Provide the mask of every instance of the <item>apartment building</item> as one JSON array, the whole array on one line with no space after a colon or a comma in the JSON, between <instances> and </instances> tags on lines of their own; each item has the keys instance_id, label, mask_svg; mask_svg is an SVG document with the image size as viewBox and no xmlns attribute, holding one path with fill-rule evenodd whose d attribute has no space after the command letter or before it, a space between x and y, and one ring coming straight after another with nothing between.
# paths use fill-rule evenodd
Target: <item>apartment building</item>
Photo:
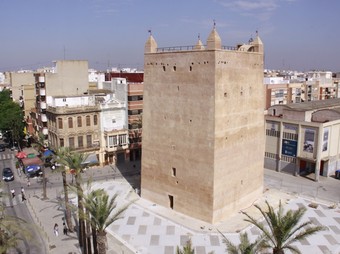
<instances>
[{"instance_id":1,"label":"apartment building","mask_svg":"<svg viewBox=\"0 0 340 254\"><path fill-rule=\"evenodd\" d=\"M313 173L315 174L314 180L319 181L319 175L328 177L335 174L335 170L340 169L340 148L339 144L340 132L340 98L334 99L311 101L298 104L277 105L271 106L268 110L268 115L265 116L265 121L266 140L264 164L266 168L281 171L289 172L295 175L303 175Z\"/></svg>"},{"instance_id":2,"label":"apartment building","mask_svg":"<svg viewBox=\"0 0 340 254\"><path fill-rule=\"evenodd\" d=\"M100 160L104 160L105 164L111 164L122 163L129 159L129 134L128 130L127 89L128 86L125 78L114 78L109 82L103 82L103 90L110 91L110 94L102 98L100 102L101 113L100 117L101 121L101 149L104 157ZM99 96L98 92L93 91Z\"/></svg>"},{"instance_id":3,"label":"apartment building","mask_svg":"<svg viewBox=\"0 0 340 254\"><path fill-rule=\"evenodd\" d=\"M198 219L212 223L216 223L249 206L262 195L263 186L264 119L263 112L264 104L263 81L263 44L258 35L250 43L234 46L222 46L221 38L214 27L209 36L205 46L199 38L197 45L159 48L154 38L150 35L145 45L144 57L143 144L141 183L141 196L157 204Z\"/></svg>"},{"instance_id":4,"label":"apartment building","mask_svg":"<svg viewBox=\"0 0 340 254\"><path fill-rule=\"evenodd\" d=\"M337 98L337 88L333 82L332 73L333 72L327 71L309 71L311 72L307 72L306 79L304 86L305 96L304 100L306 101L323 100L328 99Z\"/></svg>"},{"instance_id":5,"label":"apartment building","mask_svg":"<svg viewBox=\"0 0 340 254\"><path fill-rule=\"evenodd\" d=\"M119 162L125 162L125 152L128 147L128 140L127 117L126 102L118 100L111 91L98 90L89 95L48 97L48 104L47 113L49 136L49 144L52 149L56 149L59 147L69 147L73 150L88 154L90 162L94 163L98 162L100 165L115 164L116 160Z\"/></svg>"},{"instance_id":6,"label":"apartment building","mask_svg":"<svg viewBox=\"0 0 340 254\"><path fill-rule=\"evenodd\" d=\"M48 129L46 112L47 106L47 96L68 96L81 95L87 93L89 85L88 78L88 62L76 60L75 61L67 60L56 61L54 67L50 70L46 70L44 69L39 72L34 73L36 97L35 106L32 110L31 115L31 119L34 130L33 136L38 137L39 133L41 133L45 136L46 145L48 145L47 141L48 139Z\"/></svg>"},{"instance_id":7,"label":"apartment building","mask_svg":"<svg viewBox=\"0 0 340 254\"><path fill-rule=\"evenodd\" d=\"M47 99L47 105L46 114L48 130L48 143L50 148L56 150L60 147L68 147L73 150L88 154L94 154L93 158L99 160L100 154L100 107L96 104L96 100L95 96L83 95L77 96L54 96L56 97L48 96ZM96 162L94 159L90 162Z\"/></svg>"},{"instance_id":8,"label":"apartment building","mask_svg":"<svg viewBox=\"0 0 340 254\"><path fill-rule=\"evenodd\" d=\"M264 80L265 105L265 109L268 109L270 106L278 104L299 103L301 102L301 96L304 88L303 83L291 83L290 80L285 79L282 77L265 77Z\"/></svg>"},{"instance_id":9,"label":"apartment building","mask_svg":"<svg viewBox=\"0 0 340 254\"><path fill-rule=\"evenodd\" d=\"M128 86L127 92L128 94L128 118L129 140L129 147L127 151L130 161L140 160L142 152L142 119L143 107L144 73L142 72L131 72L118 71L114 72L110 72L106 73L105 78L108 82L109 81L115 78L125 78Z\"/></svg>"}]
</instances>

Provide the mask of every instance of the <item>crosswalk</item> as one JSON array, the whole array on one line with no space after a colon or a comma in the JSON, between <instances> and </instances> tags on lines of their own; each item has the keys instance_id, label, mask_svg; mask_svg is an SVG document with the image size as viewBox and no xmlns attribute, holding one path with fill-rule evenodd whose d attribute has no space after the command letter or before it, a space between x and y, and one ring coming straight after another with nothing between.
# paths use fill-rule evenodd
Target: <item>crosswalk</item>
<instances>
[{"instance_id":1,"label":"crosswalk","mask_svg":"<svg viewBox=\"0 0 340 254\"><path fill-rule=\"evenodd\" d=\"M0 161L3 160L7 160L15 158L14 154L12 153L0 153Z\"/></svg>"}]
</instances>

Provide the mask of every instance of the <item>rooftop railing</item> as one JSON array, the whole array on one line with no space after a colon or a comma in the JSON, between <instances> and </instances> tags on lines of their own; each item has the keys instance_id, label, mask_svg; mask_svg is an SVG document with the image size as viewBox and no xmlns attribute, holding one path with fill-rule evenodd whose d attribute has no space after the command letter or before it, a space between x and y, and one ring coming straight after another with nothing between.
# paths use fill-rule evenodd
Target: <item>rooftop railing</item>
<instances>
[{"instance_id":1,"label":"rooftop railing","mask_svg":"<svg viewBox=\"0 0 340 254\"><path fill-rule=\"evenodd\" d=\"M182 51L187 51L194 50L196 46L192 45L188 46L181 46L163 47L157 48L157 53L164 52ZM235 51L239 50L240 51L245 51L245 49L235 46L221 46L221 49L226 50ZM206 45L203 45L204 48L206 48Z\"/></svg>"}]
</instances>

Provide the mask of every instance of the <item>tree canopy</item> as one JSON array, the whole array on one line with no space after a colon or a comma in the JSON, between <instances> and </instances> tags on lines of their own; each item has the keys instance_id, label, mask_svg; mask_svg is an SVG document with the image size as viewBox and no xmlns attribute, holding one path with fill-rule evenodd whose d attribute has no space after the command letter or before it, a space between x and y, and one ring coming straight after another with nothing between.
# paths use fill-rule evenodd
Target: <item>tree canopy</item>
<instances>
[{"instance_id":1,"label":"tree canopy","mask_svg":"<svg viewBox=\"0 0 340 254\"><path fill-rule=\"evenodd\" d=\"M12 131L12 133L14 140L18 141L23 137L24 133L23 134L24 127L25 125L23 120L24 120L23 112L18 103L13 102L10 96L10 91L6 89L4 89L4 90L0 92L0 130L4 133L7 131Z\"/></svg>"}]
</instances>

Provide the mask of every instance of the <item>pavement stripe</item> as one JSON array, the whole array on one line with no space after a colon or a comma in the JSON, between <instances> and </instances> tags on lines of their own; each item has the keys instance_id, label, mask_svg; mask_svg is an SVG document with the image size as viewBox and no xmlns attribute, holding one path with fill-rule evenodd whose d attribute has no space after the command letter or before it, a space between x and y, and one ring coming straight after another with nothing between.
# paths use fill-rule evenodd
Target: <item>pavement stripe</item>
<instances>
[{"instance_id":1,"label":"pavement stripe","mask_svg":"<svg viewBox=\"0 0 340 254\"><path fill-rule=\"evenodd\" d=\"M332 235L324 235L324 236L328 241L331 245L335 245L339 243L338 242Z\"/></svg>"},{"instance_id":2,"label":"pavement stripe","mask_svg":"<svg viewBox=\"0 0 340 254\"><path fill-rule=\"evenodd\" d=\"M340 229L338 227L334 226L333 227L332 225L328 227L336 234L339 234L340 236Z\"/></svg>"}]
</instances>

